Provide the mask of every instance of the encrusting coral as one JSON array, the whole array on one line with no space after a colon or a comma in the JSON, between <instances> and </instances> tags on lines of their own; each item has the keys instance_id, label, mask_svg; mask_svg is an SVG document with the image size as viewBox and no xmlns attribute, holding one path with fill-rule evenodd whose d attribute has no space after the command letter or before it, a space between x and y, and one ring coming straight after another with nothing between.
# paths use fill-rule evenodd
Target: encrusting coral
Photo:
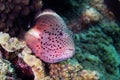
<instances>
[{"instance_id":1,"label":"encrusting coral","mask_svg":"<svg viewBox=\"0 0 120 80\"><path fill-rule=\"evenodd\" d=\"M59 63L54 64L50 64L50 72L49 73L50 77L51 77L55 80L62 80L60 79L67 80L99 80L100 79L99 76L98 72L89 70L84 70L82 66L74 59L69 59L69 60Z\"/></svg>"}]
</instances>

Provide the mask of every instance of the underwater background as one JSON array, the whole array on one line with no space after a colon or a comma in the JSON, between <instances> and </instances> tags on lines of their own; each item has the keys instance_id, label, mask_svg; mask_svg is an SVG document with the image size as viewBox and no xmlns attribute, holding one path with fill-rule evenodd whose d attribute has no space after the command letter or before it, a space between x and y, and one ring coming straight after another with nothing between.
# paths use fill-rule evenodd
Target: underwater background
<instances>
[{"instance_id":1,"label":"underwater background","mask_svg":"<svg viewBox=\"0 0 120 80\"><path fill-rule=\"evenodd\" d=\"M120 80L120 0L0 0L0 80ZM34 55L31 50L27 45L23 37L26 32L31 28L33 27L34 21L34 17L39 13L46 9L50 9L54 11L63 18L63 19L67 25L67 27L71 30L73 34L72 34L75 45L75 54L70 58L66 60L56 63L47 63L43 61Z\"/></svg>"}]
</instances>

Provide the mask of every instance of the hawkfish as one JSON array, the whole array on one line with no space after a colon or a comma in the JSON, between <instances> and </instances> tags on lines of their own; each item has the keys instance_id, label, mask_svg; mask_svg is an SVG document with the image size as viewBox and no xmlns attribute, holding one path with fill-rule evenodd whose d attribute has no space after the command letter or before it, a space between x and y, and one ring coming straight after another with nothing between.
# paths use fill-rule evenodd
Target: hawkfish
<instances>
[{"instance_id":1,"label":"hawkfish","mask_svg":"<svg viewBox=\"0 0 120 80\"><path fill-rule=\"evenodd\" d=\"M68 28L63 19L55 12L51 10L46 10L42 12L35 17L35 19L33 27L27 32L26 32L25 36L25 40L27 44L31 49L35 55L36 56L45 62L50 63L56 63L67 59L72 57L75 53L75 47L73 39L71 32Z\"/></svg>"}]
</instances>

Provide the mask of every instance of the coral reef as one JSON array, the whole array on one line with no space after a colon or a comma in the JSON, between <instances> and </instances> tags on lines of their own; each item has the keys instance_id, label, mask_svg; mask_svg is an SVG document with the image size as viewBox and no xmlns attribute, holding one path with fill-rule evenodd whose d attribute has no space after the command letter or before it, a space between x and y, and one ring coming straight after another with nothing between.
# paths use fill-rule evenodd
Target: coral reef
<instances>
[{"instance_id":1,"label":"coral reef","mask_svg":"<svg viewBox=\"0 0 120 80\"><path fill-rule=\"evenodd\" d=\"M109 22L106 22L102 24L101 23L101 27L103 31L107 36L111 37L114 43L114 45L120 54L120 49L119 51L120 45L120 32L119 34L120 30L120 26L116 23L113 21Z\"/></svg>"},{"instance_id":2,"label":"coral reef","mask_svg":"<svg viewBox=\"0 0 120 80\"><path fill-rule=\"evenodd\" d=\"M78 63L76 59L70 59L66 61L56 64L50 64L50 70L49 75L51 76L47 76L44 69L44 65L40 59L39 59L35 56L31 54L32 52L27 46L25 42L24 41L20 41L16 38L10 37L9 34L1 32L0 33L0 40L1 38L0 44L5 50L9 52L13 52L18 51L17 55L19 58L18 57L18 62L14 65L20 66L22 71L24 71L28 69L24 69L27 68L30 69L31 67L32 72L32 74L29 69L28 72L30 72L29 74L32 75L33 73L34 77L34 80L39 80L39 79L44 80L48 80L59 79L57 78L62 79L73 79L86 80L90 79L88 80L99 80L99 76L97 72L88 70L84 70L80 64ZM24 62L24 65L23 62L21 62L21 58ZM28 67L29 65L29 68ZM24 74L25 76L25 73Z\"/></svg>"},{"instance_id":3,"label":"coral reef","mask_svg":"<svg viewBox=\"0 0 120 80\"><path fill-rule=\"evenodd\" d=\"M1 35L0 36L1 42L0 43L5 50L9 52L17 51L18 50L22 49L21 54L20 53L16 55L18 55L18 57L22 58L27 65L32 69L34 76L34 80L45 79L49 77L45 77L45 73L44 70L43 65L40 59L36 58L35 56L31 54L32 52L27 46L25 42L24 41L20 41L16 38L11 38L10 38L9 34L1 32L0 33ZM34 63L31 63L32 60ZM12 41L10 40L13 39L12 40ZM8 42L10 41L12 42ZM14 39L16 40L13 40Z\"/></svg>"},{"instance_id":4,"label":"coral reef","mask_svg":"<svg viewBox=\"0 0 120 80\"><path fill-rule=\"evenodd\" d=\"M69 60L59 63L54 64L50 64L50 73L49 71L50 77L51 77L56 80L62 80L60 79L69 80L99 80L100 79L99 76L98 72L89 70L84 70L82 66L78 63L76 59L69 59Z\"/></svg>"},{"instance_id":5,"label":"coral reef","mask_svg":"<svg viewBox=\"0 0 120 80\"><path fill-rule=\"evenodd\" d=\"M0 57L0 80L13 80L17 79L14 73L14 71L13 67L12 67L10 62Z\"/></svg>"},{"instance_id":6,"label":"coral reef","mask_svg":"<svg viewBox=\"0 0 120 80\"><path fill-rule=\"evenodd\" d=\"M76 47L77 45L76 52L76 57L78 60L82 65L84 67L87 69L89 68L93 70L96 70L101 73L105 75L108 75L103 77L105 78L103 79L107 79L111 80L116 79L114 80L119 80L120 76L119 77L120 73L119 69L120 63L119 47L120 48L118 45L119 45L119 37L120 39L119 34L120 34L119 32L120 28L117 24L116 22L112 21L113 22L109 22L101 23L101 25L92 26L92 27L88 29L88 31L78 34L76 34L77 36L75 37ZM99 65L99 69L98 67Z\"/></svg>"},{"instance_id":7,"label":"coral reef","mask_svg":"<svg viewBox=\"0 0 120 80\"><path fill-rule=\"evenodd\" d=\"M34 80L120 80L120 27L120 23L115 20L120 20L119 15L120 11L120 0L81 0L47 0L0 0L0 32L0 46L0 80ZM71 30L78 33L72 35L76 37L74 39L76 50L76 54L71 58L65 61L54 64L50 64L42 62L39 58L35 56L23 40L21 40L17 39L22 37L20 36L23 35L28 28L27 26L33 22L33 19L36 14L41 8L46 9L44 8L49 8L54 10L55 11L61 16L62 16ZM10 37L10 36L14 36L15 37Z\"/></svg>"},{"instance_id":8,"label":"coral reef","mask_svg":"<svg viewBox=\"0 0 120 80\"><path fill-rule=\"evenodd\" d=\"M27 27L27 26L30 21L28 20L34 16L30 13L34 13L40 9L41 9L42 5L42 1L40 0L0 0L0 31L8 32L11 36L15 36L19 34L20 34L20 29L25 27L26 29Z\"/></svg>"},{"instance_id":9,"label":"coral reef","mask_svg":"<svg viewBox=\"0 0 120 80\"><path fill-rule=\"evenodd\" d=\"M104 0L90 0L92 1L87 0L83 0L81 4L79 5L78 9L77 13L78 11L77 17L75 17L71 19L68 20L68 24L71 30L78 33L79 32L87 29L91 26L89 25L95 25L100 23L101 21L101 23L107 20L112 21L113 19L113 22L115 18L113 12L109 10L104 2Z\"/></svg>"}]
</instances>

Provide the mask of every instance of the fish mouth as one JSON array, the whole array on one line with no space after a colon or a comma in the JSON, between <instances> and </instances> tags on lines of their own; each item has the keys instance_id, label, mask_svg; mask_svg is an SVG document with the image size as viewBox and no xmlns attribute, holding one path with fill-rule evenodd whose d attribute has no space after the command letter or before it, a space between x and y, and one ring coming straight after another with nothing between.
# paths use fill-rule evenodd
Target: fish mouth
<instances>
[{"instance_id":1,"label":"fish mouth","mask_svg":"<svg viewBox=\"0 0 120 80\"><path fill-rule=\"evenodd\" d=\"M67 50L73 51L75 49L69 49Z\"/></svg>"},{"instance_id":2,"label":"fish mouth","mask_svg":"<svg viewBox=\"0 0 120 80\"><path fill-rule=\"evenodd\" d=\"M65 51L64 53L70 56L73 56L74 52L75 54L75 49L71 48L66 50Z\"/></svg>"}]
</instances>

